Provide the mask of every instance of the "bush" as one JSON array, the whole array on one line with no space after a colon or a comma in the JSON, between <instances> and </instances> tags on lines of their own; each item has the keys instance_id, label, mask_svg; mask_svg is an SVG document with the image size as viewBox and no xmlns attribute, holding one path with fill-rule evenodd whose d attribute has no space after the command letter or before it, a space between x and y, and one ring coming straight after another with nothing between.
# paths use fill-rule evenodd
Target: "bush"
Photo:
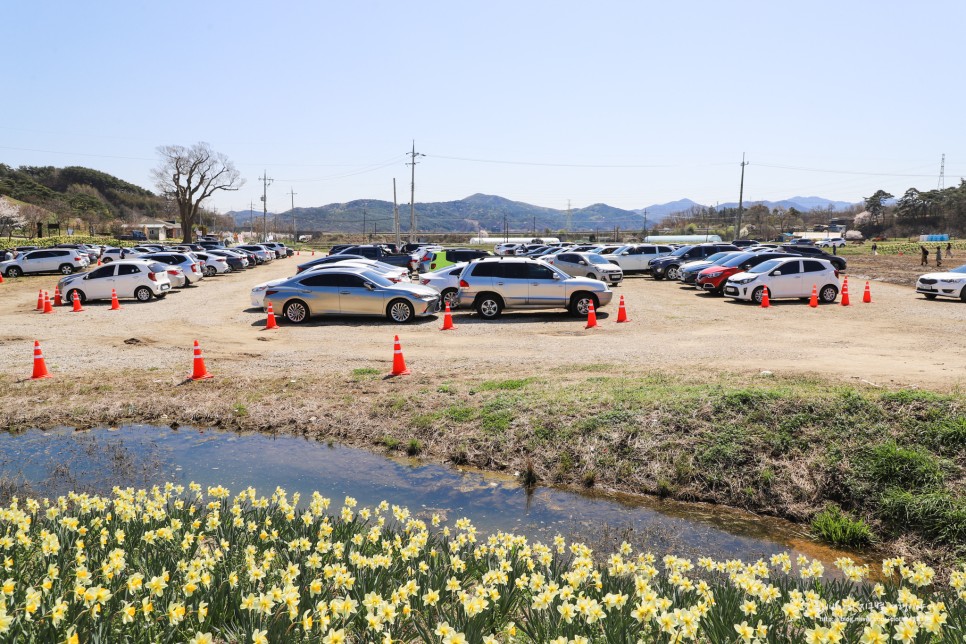
<instances>
[{"instance_id":1,"label":"bush","mask_svg":"<svg viewBox=\"0 0 966 644\"><path fill-rule=\"evenodd\" d=\"M829 505L812 519L811 527L816 536L837 546L856 547L867 545L873 540L873 535L868 525L861 519L853 519L837 506Z\"/></svg>"}]
</instances>

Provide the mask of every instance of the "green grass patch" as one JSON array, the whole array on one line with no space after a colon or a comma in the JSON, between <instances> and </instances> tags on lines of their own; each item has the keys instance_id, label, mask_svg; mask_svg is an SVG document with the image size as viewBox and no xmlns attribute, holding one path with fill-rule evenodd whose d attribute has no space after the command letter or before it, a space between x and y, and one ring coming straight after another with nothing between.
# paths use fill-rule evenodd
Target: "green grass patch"
<instances>
[{"instance_id":1,"label":"green grass patch","mask_svg":"<svg viewBox=\"0 0 966 644\"><path fill-rule=\"evenodd\" d=\"M353 377L360 378L370 376L375 376L381 373L378 369L370 367L366 367L362 368L357 368L352 370Z\"/></svg>"},{"instance_id":2,"label":"green grass patch","mask_svg":"<svg viewBox=\"0 0 966 644\"><path fill-rule=\"evenodd\" d=\"M477 415L477 411L475 408L468 405L458 404L460 405L452 405L443 410L443 416L447 419L454 422L467 422L473 420Z\"/></svg>"},{"instance_id":3,"label":"green grass patch","mask_svg":"<svg viewBox=\"0 0 966 644\"><path fill-rule=\"evenodd\" d=\"M522 389L535 380L534 378L526 378L522 379L495 380L485 381L479 386L479 390L484 391L499 390L503 391L508 390L515 390Z\"/></svg>"},{"instance_id":4,"label":"green grass patch","mask_svg":"<svg viewBox=\"0 0 966 644\"><path fill-rule=\"evenodd\" d=\"M837 505L830 505L812 518L811 525L812 530L816 536L834 545L848 547L859 547L867 545L873 541L873 534L869 526L861 519L854 519L844 512Z\"/></svg>"}]
</instances>

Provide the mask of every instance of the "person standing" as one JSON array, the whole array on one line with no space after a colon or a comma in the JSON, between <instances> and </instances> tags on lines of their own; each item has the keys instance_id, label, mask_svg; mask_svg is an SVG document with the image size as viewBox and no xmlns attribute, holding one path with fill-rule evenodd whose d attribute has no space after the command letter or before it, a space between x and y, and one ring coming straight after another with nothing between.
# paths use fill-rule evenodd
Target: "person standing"
<instances>
[{"instance_id":1,"label":"person standing","mask_svg":"<svg viewBox=\"0 0 966 644\"><path fill-rule=\"evenodd\" d=\"M942 247L938 245L937 244L936 253L936 264L937 268L941 267L942 261Z\"/></svg>"},{"instance_id":2,"label":"person standing","mask_svg":"<svg viewBox=\"0 0 966 644\"><path fill-rule=\"evenodd\" d=\"M871 248L872 252L872 255L875 256L877 255L877 245L874 241Z\"/></svg>"},{"instance_id":3,"label":"person standing","mask_svg":"<svg viewBox=\"0 0 966 644\"><path fill-rule=\"evenodd\" d=\"M946 250L946 255L947 259L952 257L951 248L951 243L947 241Z\"/></svg>"},{"instance_id":4,"label":"person standing","mask_svg":"<svg viewBox=\"0 0 966 644\"><path fill-rule=\"evenodd\" d=\"M928 266L928 262L929 252L927 248L923 245L921 245L921 266Z\"/></svg>"}]
</instances>

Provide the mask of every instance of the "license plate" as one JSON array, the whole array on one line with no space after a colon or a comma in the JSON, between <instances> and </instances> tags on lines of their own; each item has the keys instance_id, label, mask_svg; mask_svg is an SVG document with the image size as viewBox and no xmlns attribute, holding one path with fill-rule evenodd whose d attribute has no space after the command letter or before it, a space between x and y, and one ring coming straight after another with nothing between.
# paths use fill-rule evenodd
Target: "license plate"
<instances>
[{"instance_id":1,"label":"license plate","mask_svg":"<svg viewBox=\"0 0 966 644\"><path fill-rule=\"evenodd\" d=\"M727 287L725 290L726 293L732 294L736 294L738 293L738 289L734 287Z\"/></svg>"},{"instance_id":2,"label":"license plate","mask_svg":"<svg viewBox=\"0 0 966 644\"><path fill-rule=\"evenodd\" d=\"M930 286L920 286L919 289L921 291L935 291L936 289Z\"/></svg>"},{"instance_id":3,"label":"license plate","mask_svg":"<svg viewBox=\"0 0 966 644\"><path fill-rule=\"evenodd\" d=\"M163 284L162 283L161 288L162 291L167 290L171 287L170 286L169 284Z\"/></svg>"}]
</instances>

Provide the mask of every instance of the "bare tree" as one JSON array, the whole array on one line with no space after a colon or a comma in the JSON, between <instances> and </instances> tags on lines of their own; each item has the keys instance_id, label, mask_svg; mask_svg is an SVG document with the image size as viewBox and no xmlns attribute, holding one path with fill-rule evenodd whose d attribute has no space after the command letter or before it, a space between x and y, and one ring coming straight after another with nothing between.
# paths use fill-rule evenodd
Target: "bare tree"
<instances>
[{"instance_id":1,"label":"bare tree","mask_svg":"<svg viewBox=\"0 0 966 644\"><path fill-rule=\"evenodd\" d=\"M193 229L198 220L199 207L203 201L219 190L230 191L238 190L244 183L234 165L224 154L213 151L208 143L200 142L188 148L175 145L157 147L162 163L151 172L160 192L177 204L183 235L183 241L187 243L193 241Z\"/></svg>"},{"instance_id":2,"label":"bare tree","mask_svg":"<svg viewBox=\"0 0 966 644\"><path fill-rule=\"evenodd\" d=\"M0 196L0 235L6 235L9 240L12 236L14 229L23 226L23 220L20 214L20 208L15 204Z\"/></svg>"},{"instance_id":3,"label":"bare tree","mask_svg":"<svg viewBox=\"0 0 966 644\"><path fill-rule=\"evenodd\" d=\"M51 216L50 212L39 206L32 204L26 204L20 207L20 213L23 223L22 225L24 234L28 239L33 239L38 233L38 224L43 224L48 222Z\"/></svg>"}]
</instances>

